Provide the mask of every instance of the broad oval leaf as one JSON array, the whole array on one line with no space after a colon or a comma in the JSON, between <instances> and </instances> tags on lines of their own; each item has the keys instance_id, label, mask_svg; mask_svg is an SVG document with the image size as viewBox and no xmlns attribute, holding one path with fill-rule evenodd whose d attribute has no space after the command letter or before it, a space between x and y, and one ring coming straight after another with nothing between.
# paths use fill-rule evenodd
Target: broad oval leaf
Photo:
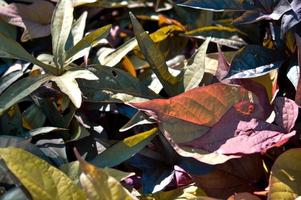
<instances>
[{"instance_id":1,"label":"broad oval leaf","mask_svg":"<svg viewBox=\"0 0 301 200\"><path fill-rule=\"evenodd\" d=\"M298 148L289 150L280 155L273 165L270 178L269 185L269 189L268 198L269 200L288 199L295 199L301 196L301 190L300 186L301 180L301 159L300 161L301 153L301 148Z\"/></svg>"},{"instance_id":2,"label":"broad oval leaf","mask_svg":"<svg viewBox=\"0 0 301 200\"><path fill-rule=\"evenodd\" d=\"M20 149L14 148L0 148L0 156L6 163L8 167L21 182L26 188L30 193L34 199L39 200L54 200L52 199L63 200L67 199L76 200L81 200L86 199L85 193L68 178L65 174L54 167L50 165L46 162L38 158L30 153Z\"/></svg>"},{"instance_id":3,"label":"broad oval leaf","mask_svg":"<svg viewBox=\"0 0 301 200\"><path fill-rule=\"evenodd\" d=\"M65 46L69 36L72 27L73 17L73 9L74 11L73 5L71 0L60 0L57 4L54 12L52 18L51 30L52 38L52 44L54 59L54 61L56 65L59 69L59 73L61 73L61 71L64 66L65 58L66 58L65 51Z\"/></svg>"},{"instance_id":4,"label":"broad oval leaf","mask_svg":"<svg viewBox=\"0 0 301 200\"><path fill-rule=\"evenodd\" d=\"M33 77L29 76L20 80L15 83L1 94L0 99L0 114L1 114L10 107L25 97L29 95L34 91L39 88L42 84L50 80L53 76L47 75L40 75L42 76Z\"/></svg>"},{"instance_id":5,"label":"broad oval leaf","mask_svg":"<svg viewBox=\"0 0 301 200\"><path fill-rule=\"evenodd\" d=\"M139 103L130 104L137 108L145 111L158 118L162 122L175 118L179 119L200 125L205 126L211 126L215 124L233 105L244 100L248 100L249 92L246 90L238 86L234 86L217 83L203 87L196 88L169 99L156 99L145 102Z\"/></svg>"}]
</instances>

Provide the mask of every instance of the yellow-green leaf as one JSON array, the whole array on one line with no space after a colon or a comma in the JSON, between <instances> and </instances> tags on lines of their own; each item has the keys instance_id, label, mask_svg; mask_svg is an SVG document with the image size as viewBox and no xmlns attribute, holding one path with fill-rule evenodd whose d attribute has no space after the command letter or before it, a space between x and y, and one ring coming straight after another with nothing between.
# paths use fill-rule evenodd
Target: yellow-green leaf
<instances>
[{"instance_id":1,"label":"yellow-green leaf","mask_svg":"<svg viewBox=\"0 0 301 200\"><path fill-rule=\"evenodd\" d=\"M163 191L155 193L155 194L144 197L142 197L142 200L174 200L197 199L199 200L204 199L201 197L205 197L203 198L206 199L206 194L202 189L197 187L198 186L191 185L183 188L178 188L173 190L167 191Z\"/></svg>"},{"instance_id":2,"label":"yellow-green leaf","mask_svg":"<svg viewBox=\"0 0 301 200\"><path fill-rule=\"evenodd\" d=\"M30 193L34 200L86 200L86 195L80 188L73 184L71 180L62 172L54 167L48 164L46 161L42 160L28 152L17 148L13 148L0 148L0 156L6 163L8 167L26 188Z\"/></svg>"},{"instance_id":3,"label":"yellow-green leaf","mask_svg":"<svg viewBox=\"0 0 301 200\"><path fill-rule=\"evenodd\" d=\"M80 181L82 186L85 190L88 196L88 199L91 200L131 200L138 199L135 197L126 190L116 179L109 175L107 171L100 168L95 167L94 165L90 164L85 161L78 155L77 156L78 160L79 158L81 168L83 172L80 177Z\"/></svg>"},{"instance_id":4,"label":"yellow-green leaf","mask_svg":"<svg viewBox=\"0 0 301 200\"><path fill-rule=\"evenodd\" d=\"M301 197L301 189L300 185L301 181L301 148L292 149L287 151L280 155L273 165L270 178L268 200L277 200L282 199L291 200L296 199Z\"/></svg>"},{"instance_id":5,"label":"yellow-green leaf","mask_svg":"<svg viewBox=\"0 0 301 200\"><path fill-rule=\"evenodd\" d=\"M66 61L67 59L69 63L79 58L84 55L87 50L95 43L99 41L101 39L105 38L108 34L111 28L111 25L107 25L92 32L87 35L82 39L73 47L66 52Z\"/></svg>"},{"instance_id":6,"label":"yellow-green leaf","mask_svg":"<svg viewBox=\"0 0 301 200\"><path fill-rule=\"evenodd\" d=\"M172 96L177 94L180 92L178 87L180 82L181 82L182 78L178 77L174 77L169 71L167 66L163 55L150 37L144 30L136 18L132 13L130 13L130 17L134 28L134 32L140 49L143 54L150 65L152 69L162 84L167 93Z\"/></svg>"}]
</instances>

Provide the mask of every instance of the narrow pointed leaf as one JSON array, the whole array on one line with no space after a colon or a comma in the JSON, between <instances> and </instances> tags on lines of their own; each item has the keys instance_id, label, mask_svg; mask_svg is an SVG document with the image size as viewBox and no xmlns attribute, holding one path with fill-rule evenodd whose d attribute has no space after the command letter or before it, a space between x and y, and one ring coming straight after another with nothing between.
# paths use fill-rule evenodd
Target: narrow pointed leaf
<instances>
[{"instance_id":1,"label":"narrow pointed leaf","mask_svg":"<svg viewBox=\"0 0 301 200\"><path fill-rule=\"evenodd\" d=\"M182 6L189 7L197 9L201 9L215 11L234 10L238 11L241 10L251 9L255 7L254 6L253 2L246 0L230 0L232 1L226 0L188 0L183 3L178 5Z\"/></svg>"},{"instance_id":2,"label":"narrow pointed leaf","mask_svg":"<svg viewBox=\"0 0 301 200\"><path fill-rule=\"evenodd\" d=\"M197 51L195 55L190 59L190 63L186 67L186 69L184 73L184 77L183 79L185 91L189 90L193 88L198 87L199 83L202 81L205 71L205 59L207 50L210 40L210 38L207 38Z\"/></svg>"},{"instance_id":3,"label":"narrow pointed leaf","mask_svg":"<svg viewBox=\"0 0 301 200\"><path fill-rule=\"evenodd\" d=\"M93 164L99 167L112 167L117 165L121 163L129 158L141 150L156 136L157 132L157 128L154 128L150 130L145 132L139 133L133 136L131 136L115 144L102 153L95 157L91 162Z\"/></svg>"},{"instance_id":4,"label":"narrow pointed leaf","mask_svg":"<svg viewBox=\"0 0 301 200\"><path fill-rule=\"evenodd\" d=\"M51 80L55 82L62 92L66 94L70 99L74 105L78 108L81 106L82 99L81 94L80 88L79 88L78 84L75 79L80 78L80 79L93 80L98 80L98 77L97 77L91 72L87 70L78 70L76 71L68 71L62 75L60 76L53 77Z\"/></svg>"},{"instance_id":5,"label":"narrow pointed leaf","mask_svg":"<svg viewBox=\"0 0 301 200\"><path fill-rule=\"evenodd\" d=\"M73 7L72 0L60 0L57 4L52 19L51 29L52 39L52 44L54 59L55 65L59 68L60 72L61 70L64 66L65 58L66 57L65 52L65 46L71 30L73 19Z\"/></svg>"},{"instance_id":6,"label":"narrow pointed leaf","mask_svg":"<svg viewBox=\"0 0 301 200\"><path fill-rule=\"evenodd\" d=\"M162 84L167 93L170 95L178 94L179 93L178 89L178 85L182 78L176 77L175 77L168 71L168 67L165 62L165 60L163 55L160 51L155 45L155 44L150 37L144 30L136 18L132 13L130 13L130 17L133 25L136 38L141 51L145 57L145 58L149 63L152 69Z\"/></svg>"},{"instance_id":7,"label":"narrow pointed leaf","mask_svg":"<svg viewBox=\"0 0 301 200\"><path fill-rule=\"evenodd\" d=\"M38 88L44 83L48 81L52 78L52 76L46 75L40 75L42 76L32 77L27 77L18 81L2 93L0 97L0 114L1 114L10 107L25 97L29 95Z\"/></svg>"},{"instance_id":8,"label":"narrow pointed leaf","mask_svg":"<svg viewBox=\"0 0 301 200\"><path fill-rule=\"evenodd\" d=\"M0 49L0 57L12 58L16 59L20 59L37 65L50 72L55 73L55 69L51 66L43 63L38 60L31 55L19 44L12 39L0 33L0 44L1 42Z\"/></svg>"},{"instance_id":9,"label":"narrow pointed leaf","mask_svg":"<svg viewBox=\"0 0 301 200\"><path fill-rule=\"evenodd\" d=\"M66 52L66 60L70 60L67 62L70 62L79 58L86 52L87 48L89 48L95 43L104 38L108 35L111 28L111 25L107 25L92 32L87 35L83 38L73 47Z\"/></svg>"}]
</instances>

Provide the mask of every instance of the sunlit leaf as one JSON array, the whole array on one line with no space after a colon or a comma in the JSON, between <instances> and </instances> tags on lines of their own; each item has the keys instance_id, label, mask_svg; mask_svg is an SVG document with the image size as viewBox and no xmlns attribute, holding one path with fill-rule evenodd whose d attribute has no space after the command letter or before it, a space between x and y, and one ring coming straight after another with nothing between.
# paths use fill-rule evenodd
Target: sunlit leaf
<instances>
[{"instance_id":1,"label":"sunlit leaf","mask_svg":"<svg viewBox=\"0 0 301 200\"><path fill-rule=\"evenodd\" d=\"M129 158L142 149L155 137L157 132L157 128L154 128L150 130L145 132L139 133L133 136L131 136L115 144L102 153L95 157L91 162L95 165L101 167L112 167L117 165L121 163ZM114 159L111 158L114 157Z\"/></svg>"},{"instance_id":2,"label":"sunlit leaf","mask_svg":"<svg viewBox=\"0 0 301 200\"><path fill-rule=\"evenodd\" d=\"M80 89L75 79L97 80L98 80L98 77L97 77L91 72L87 70L78 70L76 71L68 71L64 73L64 74L60 76L56 76L50 79L55 82L62 92L66 94L70 99L74 105L78 108L81 106L82 98Z\"/></svg>"},{"instance_id":3,"label":"sunlit leaf","mask_svg":"<svg viewBox=\"0 0 301 200\"><path fill-rule=\"evenodd\" d=\"M211 36L211 42L215 42L215 43L237 49L241 47L247 43L241 37L246 35L245 34L237 29L223 26L207 26L209 27L204 27L189 31L184 34L188 36L194 38L205 39Z\"/></svg>"},{"instance_id":4,"label":"sunlit leaf","mask_svg":"<svg viewBox=\"0 0 301 200\"><path fill-rule=\"evenodd\" d=\"M150 65L152 69L162 84L164 88L168 94L173 95L179 93L178 89L178 85L181 80L181 78L172 76L168 70L168 66L166 65L164 57L160 51L155 45L151 38L150 37L144 30L138 21L132 13L130 13L131 20L134 27L134 30L137 41L141 51Z\"/></svg>"},{"instance_id":5,"label":"sunlit leaf","mask_svg":"<svg viewBox=\"0 0 301 200\"><path fill-rule=\"evenodd\" d=\"M54 59L54 61L59 70L59 73L62 73L62 70L64 66L64 63L66 59L65 50L65 46L70 33L72 27L73 17L73 8L72 1L70 0L60 0L57 4L55 10L53 14L51 26L52 44Z\"/></svg>"},{"instance_id":6,"label":"sunlit leaf","mask_svg":"<svg viewBox=\"0 0 301 200\"><path fill-rule=\"evenodd\" d=\"M77 200L85 199L86 197L85 193L77 186L73 184L71 180L62 172L50 165L46 162L27 152L23 150L15 148L0 148L0 154L1 158L5 161L8 167L21 182L26 188L30 193L34 199L48 200L57 199L73 199L71 200L79 199Z\"/></svg>"},{"instance_id":7,"label":"sunlit leaf","mask_svg":"<svg viewBox=\"0 0 301 200\"><path fill-rule=\"evenodd\" d=\"M72 60L75 60L83 56L87 50L88 49L95 43L99 41L101 39L105 38L108 34L111 28L111 25L107 25L92 32L87 35L83 38L73 47L66 52L66 59L68 62L72 62Z\"/></svg>"},{"instance_id":8,"label":"sunlit leaf","mask_svg":"<svg viewBox=\"0 0 301 200\"><path fill-rule=\"evenodd\" d=\"M88 196L88 199L95 200L117 200L122 199L129 200L133 200L137 199L136 197L131 194L113 177L108 172L108 170L102 169L95 166L85 161L77 154L77 158L79 161L81 168L83 172L80 177L80 181L82 186L85 190Z\"/></svg>"},{"instance_id":9,"label":"sunlit leaf","mask_svg":"<svg viewBox=\"0 0 301 200\"><path fill-rule=\"evenodd\" d=\"M205 72L205 59L207 50L210 40L210 38L208 38L200 47L192 58L191 57L188 64L185 68L183 82L185 90L186 91L196 87L198 87L198 86L202 80L203 77Z\"/></svg>"},{"instance_id":10,"label":"sunlit leaf","mask_svg":"<svg viewBox=\"0 0 301 200\"><path fill-rule=\"evenodd\" d=\"M269 200L284 199L296 199L301 196L301 190L299 186L301 181L300 170L301 162L300 158L301 152L301 148L297 148L288 150L279 156L275 162L272 168L269 184L269 189L268 198Z\"/></svg>"}]
</instances>

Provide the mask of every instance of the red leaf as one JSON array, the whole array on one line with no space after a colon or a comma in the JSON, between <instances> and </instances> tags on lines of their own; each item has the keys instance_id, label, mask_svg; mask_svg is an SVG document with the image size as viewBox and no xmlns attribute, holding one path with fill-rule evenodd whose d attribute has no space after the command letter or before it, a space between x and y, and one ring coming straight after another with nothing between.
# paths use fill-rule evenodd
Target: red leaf
<instances>
[{"instance_id":1,"label":"red leaf","mask_svg":"<svg viewBox=\"0 0 301 200\"><path fill-rule=\"evenodd\" d=\"M177 96L173 97L169 99L156 99L141 103L133 103L132 105L137 108L143 110L147 112L151 115L157 117L159 121L166 121L170 119L175 118L200 125L210 127L217 123L224 114L235 104L242 101L250 101L250 93L246 90L241 87L237 86L227 85L219 83L214 84L190 90Z\"/></svg>"}]
</instances>

